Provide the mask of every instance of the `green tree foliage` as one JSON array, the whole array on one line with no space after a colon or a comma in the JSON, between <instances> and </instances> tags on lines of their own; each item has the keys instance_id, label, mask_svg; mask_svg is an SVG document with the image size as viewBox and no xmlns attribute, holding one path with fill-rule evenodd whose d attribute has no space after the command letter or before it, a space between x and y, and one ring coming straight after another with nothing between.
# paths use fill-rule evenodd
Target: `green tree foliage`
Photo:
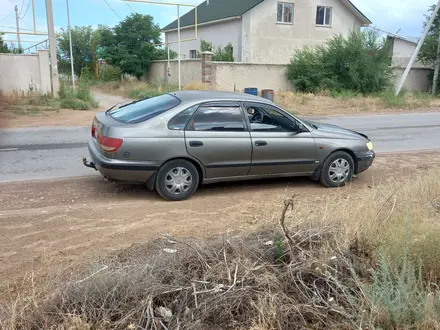
<instances>
[{"instance_id":1,"label":"green tree foliage","mask_svg":"<svg viewBox=\"0 0 440 330\"><path fill-rule=\"evenodd\" d=\"M102 49L100 55L104 58L112 65L119 67L123 73L130 74L140 78L146 73L150 66L152 61L161 56L163 56L163 52L157 50L154 45L160 43L160 29L158 25L154 23L152 15L144 15L136 13L128 17L113 28L105 27L101 27L99 33L99 44Z\"/></svg>"},{"instance_id":2,"label":"green tree foliage","mask_svg":"<svg viewBox=\"0 0 440 330\"><path fill-rule=\"evenodd\" d=\"M317 92L322 90L343 91L351 91L364 94L376 93L385 90L390 86L392 75L392 70L390 66L389 45L385 40L381 40L376 32L369 30L361 32L352 32L345 38L339 35L334 37L324 45L298 50L291 60L286 73L289 80L298 90L305 92Z\"/></svg>"},{"instance_id":3,"label":"green tree foliage","mask_svg":"<svg viewBox=\"0 0 440 330\"><path fill-rule=\"evenodd\" d=\"M200 45L201 52L209 51L210 52L214 52L213 58L212 59L213 61L228 62L234 62L233 51L233 47L231 43L228 43L224 48L220 47L214 49L212 43L204 40L201 40L201 47ZM199 53L198 57L202 56Z\"/></svg>"},{"instance_id":4,"label":"green tree foliage","mask_svg":"<svg viewBox=\"0 0 440 330\"><path fill-rule=\"evenodd\" d=\"M3 38L2 38L4 34L0 34L0 53L9 53L11 52L7 45L3 40Z\"/></svg>"},{"instance_id":5,"label":"green tree foliage","mask_svg":"<svg viewBox=\"0 0 440 330\"><path fill-rule=\"evenodd\" d=\"M230 62L234 62L233 52L233 48L231 43L228 43L223 49L220 47L217 48L214 53L213 57L213 61Z\"/></svg>"},{"instance_id":6,"label":"green tree foliage","mask_svg":"<svg viewBox=\"0 0 440 330\"><path fill-rule=\"evenodd\" d=\"M166 48L158 48L156 49L155 60L167 60L168 58L168 52ZM176 59L178 55L177 52L174 51L170 49L170 59Z\"/></svg>"},{"instance_id":7,"label":"green tree foliage","mask_svg":"<svg viewBox=\"0 0 440 330\"><path fill-rule=\"evenodd\" d=\"M82 69L86 66L91 65L92 57L92 51L91 46L94 35L94 32L91 26L76 26L71 29L74 66L74 71L76 75L80 75ZM66 67L70 65L70 55L69 36L68 31L61 29L58 39L58 57L61 62L60 67L61 71L70 70Z\"/></svg>"},{"instance_id":8,"label":"green tree foliage","mask_svg":"<svg viewBox=\"0 0 440 330\"><path fill-rule=\"evenodd\" d=\"M206 40L201 40L201 52L203 52L207 51L212 52L213 47L211 42L205 41Z\"/></svg>"},{"instance_id":9,"label":"green tree foliage","mask_svg":"<svg viewBox=\"0 0 440 330\"><path fill-rule=\"evenodd\" d=\"M433 23L423 44L418 55L418 59L424 64L429 66L434 65L438 57L437 50L438 41L440 32L440 12L439 12ZM434 4L433 6L429 7L428 14L424 16L426 17L423 27L425 28L435 8Z\"/></svg>"}]
</instances>

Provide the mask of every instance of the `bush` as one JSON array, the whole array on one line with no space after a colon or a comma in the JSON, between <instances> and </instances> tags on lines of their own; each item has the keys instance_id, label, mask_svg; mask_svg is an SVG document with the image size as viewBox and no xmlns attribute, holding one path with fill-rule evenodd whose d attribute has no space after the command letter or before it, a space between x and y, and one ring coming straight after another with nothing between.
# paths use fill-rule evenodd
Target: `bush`
<instances>
[{"instance_id":1,"label":"bush","mask_svg":"<svg viewBox=\"0 0 440 330\"><path fill-rule=\"evenodd\" d=\"M349 91L365 94L370 94L384 91L391 85L392 73L389 57L389 45L378 43L378 35L370 30L362 32L351 32L347 39L339 35L334 37L324 45L298 50L288 67L286 74L288 79L299 91L316 93L325 90L329 90L338 92Z\"/></svg>"},{"instance_id":2,"label":"bush","mask_svg":"<svg viewBox=\"0 0 440 330\"><path fill-rule=\"evenodd\" d=\"M80 110L87 110L91 108L91 107L87 102L77 98L67 98L69 99L65 99L61 100L61 108L67 109Z\"/></svg>"},{"instance_id":3,"label":"bush","mask_svg":"<svg viewBox=\"0 0 440 330\"><path fill-rule=\"evenodd\" d=\"M63 81L60 85L59 96L61 100L61 106L62 108L78 110L85 110L98 107L99 103L94 97L88 85L81 81L74 91L72 87L64 85Z\"/></svg>"},{"instance_id":4,"label":"bush","mask_svg":"<svg viewBox=\"0 0 440 330\"><path fill-rule=\"evenodd\" d=\"M101 69L100 75L100 79L102 82L119 81L121 80L121 77L122 73L119 67L108 65L103 65Z\"/></svg>"}]
</instances>

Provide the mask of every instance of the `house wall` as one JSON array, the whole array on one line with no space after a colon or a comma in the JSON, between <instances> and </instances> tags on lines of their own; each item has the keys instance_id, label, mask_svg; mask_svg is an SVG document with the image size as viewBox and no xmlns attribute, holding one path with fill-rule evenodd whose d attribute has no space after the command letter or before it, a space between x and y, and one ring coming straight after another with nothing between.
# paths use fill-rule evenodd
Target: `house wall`
<instances>
[{"instance_id":1,"label":"house wall","mask_svg":"<svg viewBox=\"0 0 440 330\"><path fill-rule=\"evenodd\" d=\"M49 61L49 52L46 50L39 50L38 54L30 54L26 55L22 54L0 54L0 91L4 93L10 93L16 91L29 91L30 88L46 93L51 92L51 81Z\"/></svg>"},{"instance_id":2,"label":"house wall","mask_svg":"<svg viewBox=\"0 0 440 330\"><path fill-rule=\"evenodd\" d=\"M296 49L305 46L321 44L336 34L348 35L349 31L354 30L359 30L362 22L339 0L312 0L302 1L284 0L284 2L290 2L294 3L294 11L293 24L281 24L277 23L277 0L269 0L261 3L245 14L243 16L243 37L248 42L244 42L242 46L248 45L247 49L243 46L243 55L242 57L245 62L277 64L285 64L289 62ZM332 7L332 16L331 27L316 26L316 11L318 5L328 6Z\"/></svg>"},{"instance_id":3,"label":"house wall","mask_svg":"<svg viewBox=\"0 0 440 330\"><path fill-rule=\"evenodd\" d=\"M393 66L401 68L405 68L409 62L411 57L415 50L417 46L417 44L405 40L394 38L393 41L393 45L392 62ZM413 68L430 68L417 60L414 64Z\"/></svg>"},{"instance_id":4,"label":"house wall","mask_svg":"<svg viewBox=\"0 0 440 330\"><path fill-rule=\"evenodd\" d=\"M210 25L206 25L198 26L198 39L181 43L181 59L190 59L190 50L195 50L200 51L201 39L212 43L214 47L224 47L229 43L231 43L233 47L233 55L236 61L240 62L242 61L241 52L241 46L242 42L241 37L242 30L241 25L241 19L234 19ZM195 37L195 28L181 29L181 39L189 39ZM177 31L165 32L165 43L178 41L178 35ZM170 48L176 52L178 52L178 43L170 44Z\"/></svg>"}]
</instances>

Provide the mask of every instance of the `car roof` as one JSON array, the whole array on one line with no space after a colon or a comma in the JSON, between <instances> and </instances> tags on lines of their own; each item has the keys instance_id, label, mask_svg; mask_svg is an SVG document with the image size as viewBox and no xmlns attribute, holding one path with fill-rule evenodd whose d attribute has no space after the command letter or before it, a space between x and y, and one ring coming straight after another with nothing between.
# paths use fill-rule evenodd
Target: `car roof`
<instances>
[{"instance_id":1,"label":"car roof","mask_svg":"<svg viewBox=\"0 0 440 330\"><path fill-rule=\"evenodd\" d=\"M223 100L228 101L254 102L273 104L270 100L257 96L249 94L234 92L212 91L189 90L191 91L180 91L169 93L174 95L180 99L183 103L198 101L207 101L205 102L214 101L219 101Z\"/></svg>"}]
</instances>

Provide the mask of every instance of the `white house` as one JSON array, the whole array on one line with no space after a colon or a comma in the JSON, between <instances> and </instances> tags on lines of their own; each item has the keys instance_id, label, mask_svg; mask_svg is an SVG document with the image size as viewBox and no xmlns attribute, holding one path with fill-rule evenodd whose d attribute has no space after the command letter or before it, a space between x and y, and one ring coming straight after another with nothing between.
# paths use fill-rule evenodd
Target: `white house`
<instances>
[{"instance_id":1,"label":"white house","mask_svg":"<svg viewBox=\"0 0 440 330\"><path fill-rule=\"evenodd\" d=\"M196 40L182 42L180 55L182 59L195 58L200 50L200 43L202 39L212 43L214 47L223 47L230 43L232 44L234 57L237 62L253 63L282 64L288 63L295 50L304 46L321 44L336 34L341 34L345 36L352 30L358 30L362 27L371 24L370 20L363 14L348 0L208 0L198 6L198 35ZM195 38L195 14L194 9L181 17L181 40ZM177 52L179 46L175 43L178 38L177 20L163 28L166 43L170 43L170 48Z\"/></svg>"}]
</instances>

